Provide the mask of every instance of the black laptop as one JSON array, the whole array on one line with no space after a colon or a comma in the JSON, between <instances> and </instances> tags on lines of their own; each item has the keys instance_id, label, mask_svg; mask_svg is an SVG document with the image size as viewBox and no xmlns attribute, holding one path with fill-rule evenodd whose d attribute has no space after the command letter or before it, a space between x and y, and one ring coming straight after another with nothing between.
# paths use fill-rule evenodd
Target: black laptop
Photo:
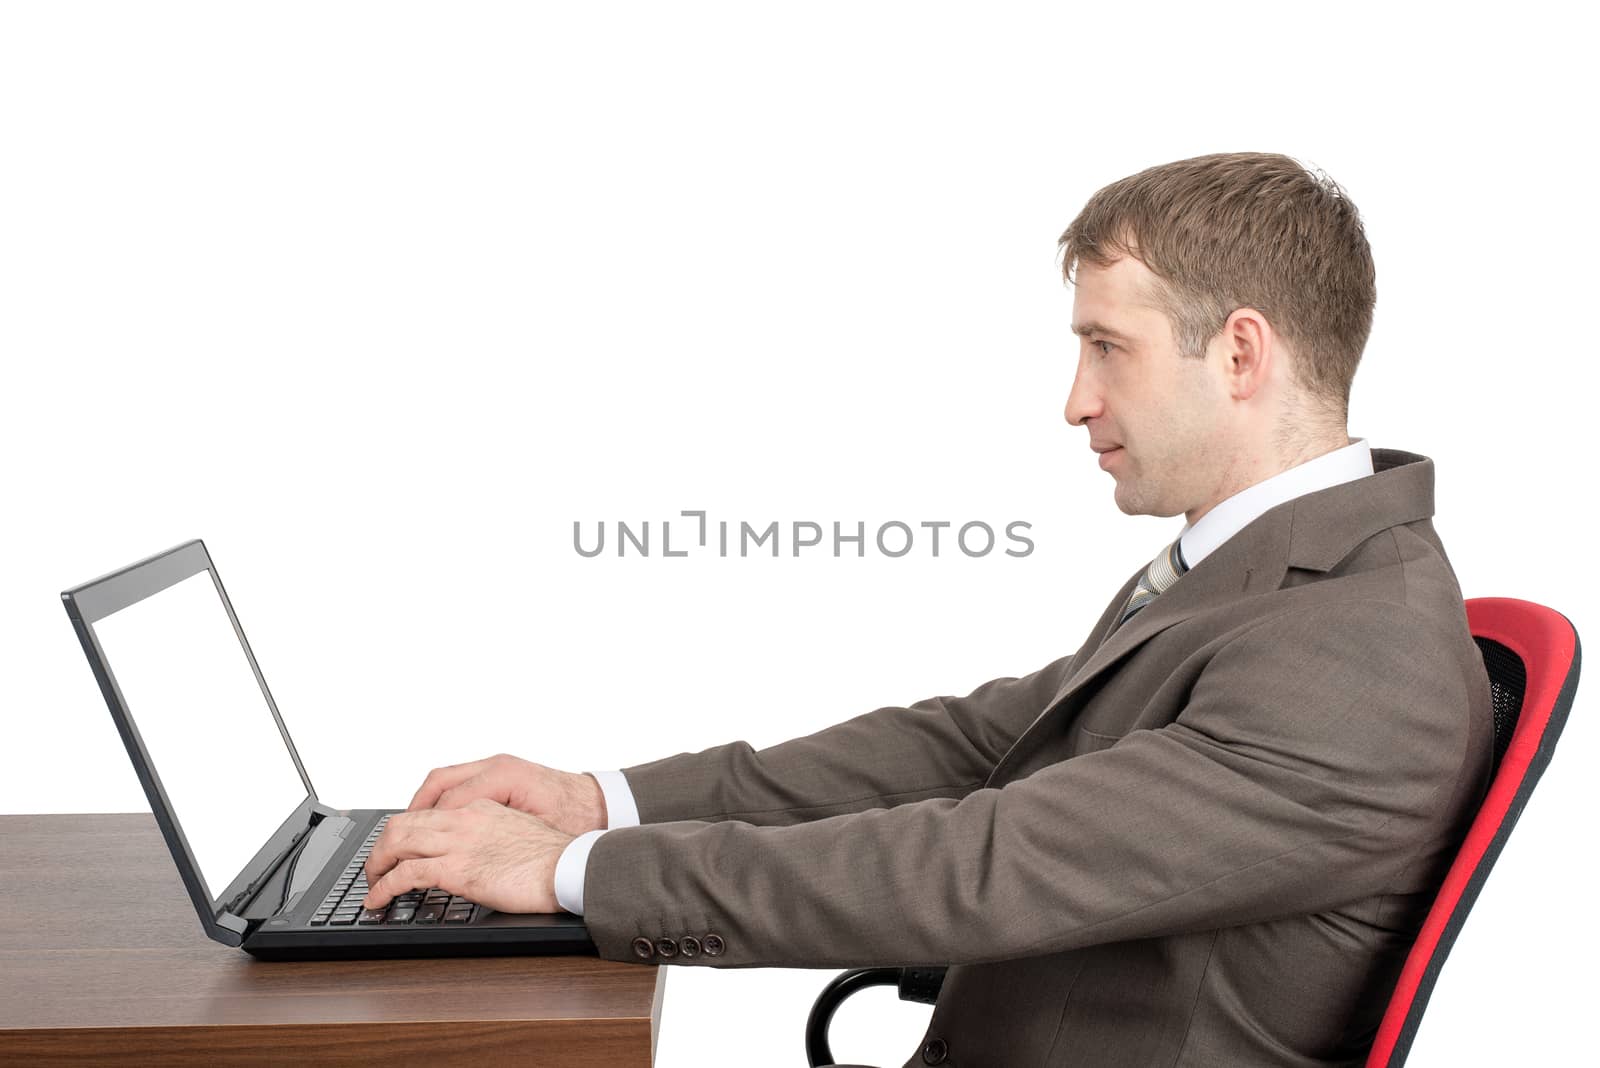
<instances>
[{"instance_id":1,"label":"black laptop","mask_svg":"<svg viewBox=\"0 0 1600 1068\"><path fill-rule=\"evenodd\" d=\"M364 862L389 815L398 810L336 809L318 800L204 544L196 539L62 593L63 602L207 935L264 959L598 953L581 918L565 911L551 914L503 914L435 888L402 894L382 910L363 910Z\"/></svg>"}]
</instances>

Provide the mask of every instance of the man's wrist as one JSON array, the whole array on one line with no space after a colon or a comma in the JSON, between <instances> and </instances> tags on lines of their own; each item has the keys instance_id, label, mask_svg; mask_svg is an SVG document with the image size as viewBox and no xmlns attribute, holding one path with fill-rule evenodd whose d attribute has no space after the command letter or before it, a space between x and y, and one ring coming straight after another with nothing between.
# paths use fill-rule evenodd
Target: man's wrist
<instances>
[{"instance_id":1,"label":"man's wrist","mask_svg":"<svg viewBox=\"0 0 1600 1068\"><path fill-rule=\"evenodd\" d=\"M593 773L585 772L581 774L586 781L589 794L590 810L593 816L591 824L591 829L606 829L608 825L608 813L604 791L598 779Z\"/></svg>"}]
</instances>

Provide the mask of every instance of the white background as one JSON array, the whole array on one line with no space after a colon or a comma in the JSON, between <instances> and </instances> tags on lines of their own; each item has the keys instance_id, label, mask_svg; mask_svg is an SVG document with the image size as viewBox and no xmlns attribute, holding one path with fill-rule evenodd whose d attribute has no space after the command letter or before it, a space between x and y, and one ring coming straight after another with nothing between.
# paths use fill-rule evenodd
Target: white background
<instances>
[{"instance_id":1,"label":"white background","mask_svg":"<svg viewBox=\"0 0 1600 1068\"><path fill-rule=\"evenodd\" d=\"M1506 23L1350 5L1031 10L910 5L46 4L0 8L0 451L4 483L0 581L0 812L137 811L147 807L57 598L60 590L192 537L205 538L319 793L337 805L403 806L428 768L505 750L570 770L616 767L741 738L763 747L867 711L1026 672L1078 646L1121 581L1175 535L1183 519L1123 516L1086 442L1060 415L1077 356L1054 241L1094 189L1149 165L1222 149L1281 151L1330 172L1361 207L1378 267L1377 321L1351 399L1353 434L1435 458L1439 530L1467 596L1512 595L1550 604L1595 636L1591 500L1595 383L1592 59L1555 5L1521 4ZM1443 972L1411 1064L1574 1063L1592 1043L1593 681ZM659 521L696 507L733 521L1029 520L1037 548L1030 557L580 559L571 546L572 522ZM804 1015L831 971L671 968L658 1056L663 1067L801 1063ZM876 989L849 1002L834 1023L836 1056L889 1066L911 1054L930 1010Z\"/></svg>"}]
</instances>

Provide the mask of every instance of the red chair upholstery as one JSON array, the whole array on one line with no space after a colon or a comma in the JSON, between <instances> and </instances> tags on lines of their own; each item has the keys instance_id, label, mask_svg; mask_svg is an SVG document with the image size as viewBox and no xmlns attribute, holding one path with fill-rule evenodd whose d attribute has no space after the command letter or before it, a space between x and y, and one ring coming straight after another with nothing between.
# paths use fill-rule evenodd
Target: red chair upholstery
<instances>
[{"instance_id":1,"label":"red chair upholstery","mask_svg":"<svg viewBox=\"0 0 1600 1068\"><path fill-rule=\"evenodd\" d=\"M1487 876L1549 760L1567 718L1579 678L1581 654L1577 632L1566 616L1545 606L1514 598L1473 598L1465 601L1470 629L1484 657L1493 697L1496 768L1487 795L1468 831L1404 965L1366 1061L1367 1068L1397 1068L1404 1063L1441 968Z\"/></svg>"},{"instance_id":2,"label":"red chair upholstery","mask_svg":"<svg viewBox=\"0 0 1600 1068\"><path fill-rule=\"evenodd\" d=\"M1406 960L1369 1053L1367 1068L1398 1068L1404 1063L1437 977L1471 906L1551 756L1570 709L1579 677L1580 647L1576 630L1562 613L1532 602L1511 598L1473 598L1465 601L1470 630L1484 659L1492 696L1495 768L1488 791ZM828 1024L840 1002L866 985L899 985L901 1000L935 1003L946 969L880 967L849 970L836 977L817 998L805 1027L809 1066L834 1065L827 1039Z\"/></svg>"}]
</instances>

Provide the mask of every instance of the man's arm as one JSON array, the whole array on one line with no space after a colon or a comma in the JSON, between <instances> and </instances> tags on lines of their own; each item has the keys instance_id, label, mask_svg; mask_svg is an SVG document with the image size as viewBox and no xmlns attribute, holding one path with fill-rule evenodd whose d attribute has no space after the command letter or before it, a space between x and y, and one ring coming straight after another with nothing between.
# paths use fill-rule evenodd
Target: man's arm
<instances>
[{"instance_id":1,"label":"man's arm","mask_svg":"<svg viewBox=\"0 0 1600 1068\"><path fill-rule=\"evenodd\" d=\"M561 853L554 875L554 893L563 910L582 915L588 857L599 837L611 829L675 820L739 820L754 824L781 825L874 807L886 807L934 797L960 797L981 785L1015 739L1030 725L1065 680L1077 653L1062 657L1026 677L993 679L964 697L934 697L906 706L886 706L807 736L757 751L742 740L695 753L684 753L619 770L590 772L598 782L607 813L607 828L578 835ZM645 796L642 807L633 785Z\"/></svg>"},{"instance_id":2,"label":"man's arm","mask_svg":"<svg viewBox=\"0 0 1600 1068\"><path fill-rule=\"evenodd\" d=\"M560 852L553 873L553 895L560 908L583 915L585 880L589 854L603 833L640 824L689 819L711 822L730 819L777 825L936 797L961 797L979 787L1014 741L1044 709L1064 681L1077 654L1060 658L1025 677L992 679L964 697L931 697L907 707L886 706L805 737L756 751L744 740L695 753L684 753L616 771L587 772L593 782L580 796L602 800L606 826L577 833ZM511 784L475 784L478 766L515 759L503 756L469 766L436 770L413 801L413 808L430 806L455 787L510 802L522 771Z\"/></svg>"},{"instance_id":3,"label":"man's arm","mask_svg":"<svg viewBox=\"0 0 1600 1068\"><path fill-rule=\"evenodd\" d=\"M620 769L626 800L615 779L601 778L608 806L618 800L610 827L626 827L622 813L630 808L640 824L682 820L719 821L733 819L757 825L783 825L936 797L961 798L980 786L1015 740L1043 710L1065 680L1076 654L1067 655L1024 677L991 679L964 697L936 696L905 706L885 706L814 733L757 750L740 740L693 753L683 753Z\"/></svg>"},{"instance_id":4,"label":"man's arm","mask_svg":"<svg viewBox=\"0 0 1600 1068\"><path fill-rule=\"evenodd\" d=\"M779 826L755 826L741 818L622 828L603 835L589 855L586 922L603 958L634 961L633 940L673 933L719 935L719 952L674 963L798 967L979 963L1314 912L1384 891L1406 866L1443 848L1447 831L1475 799L1487 764L1487 695L1470 691L1456 651L1430 620L1398 603L1354 603L1278 615L1216 651L1175 723L1131 732L1109 748L1065 759L1004 786ZM1004 738L996 731L939 767L971 777ZM826 793L795 791L762 760L753 769L774 801L821 801ZM912 779L888 770L872 781L887 793L923 782L925 764ZM964 717L929 710L929 721L958 731ZM763 793L756 791L713 809L726 817ZM809 749L781 765L795 779Z\"/></svg>"},{"instance_id":5,"label":"man's arm","mask_svg":"<svg viewBox=\"0 0 1600 1068\"><path fill-rule=\"evenodd\" d=\"M553 876L555 901L565 910L582 915L588 857L598 839L610 830L676 819L738 820L776 825L884 805L890 806L937 796L963 796L981 784L1018 735L1030 725L1063 683L1077 654L1062 657L1026 677L992 679L965 697L931 697L908 707L886 706L813 734L757 751L741 740L696 753L684 753L624 769L590 772L604 812L605 827L578 833L560 853ZM645 796L645 814L641 813L632 783L638 783ZM418 791L429 805L439 793Z\"/></svg>"}]
</instances>

